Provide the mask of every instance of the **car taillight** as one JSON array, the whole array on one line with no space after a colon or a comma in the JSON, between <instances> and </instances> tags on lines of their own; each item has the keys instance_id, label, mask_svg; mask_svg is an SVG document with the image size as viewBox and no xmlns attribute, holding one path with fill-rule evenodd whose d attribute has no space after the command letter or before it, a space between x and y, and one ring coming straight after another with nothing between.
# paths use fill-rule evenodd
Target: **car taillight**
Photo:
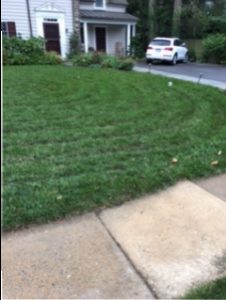
<instances>
[{"instance_id":1,"label":"car taillight","mask_svg":"<svg viewBox=\"0 0 226 300\"><path fill-rule=\"evenodd\" d=\"M173 48L171 47L167 47L165 48L164 49L164 50L169 51L173 51Z\"/></svg>"},{"instance_id":2,"label":"car taillight","mask_svg":"<svg viewBox=\"0 0 226 300\"><path fill-rule=\"evenodd\" d=\"M149 45L147 49L150 50L154 48L150 46Z\"/></svg>"}]
</instances>

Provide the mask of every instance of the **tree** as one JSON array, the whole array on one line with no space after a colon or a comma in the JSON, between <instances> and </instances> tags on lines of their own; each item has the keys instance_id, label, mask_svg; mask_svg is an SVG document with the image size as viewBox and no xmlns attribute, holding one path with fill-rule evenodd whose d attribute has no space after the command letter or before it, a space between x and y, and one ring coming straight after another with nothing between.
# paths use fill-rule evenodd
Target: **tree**
<instances>
[{"instance_id":1,"label":"tree","mask_svg":"<svg viewBox=\"0 0 226 300\"><path fill-rule=\"evenodd\" d=\"M181 18L182 2L182 0L174 0L173 16L172 35L179 35L180 24Z\"/></svg>"},{"instance_id":2,"label":"tree","mask_svg":"<svg viewBox=\"0 0 226 300\"><path fill-rule=\"evenodd\" d=\"M152 39L155 35L155 3L156 5L155 0L149 0L148 7L149 14L148 16L149 32L149 39Z\"/></svg>"}]
</instances>

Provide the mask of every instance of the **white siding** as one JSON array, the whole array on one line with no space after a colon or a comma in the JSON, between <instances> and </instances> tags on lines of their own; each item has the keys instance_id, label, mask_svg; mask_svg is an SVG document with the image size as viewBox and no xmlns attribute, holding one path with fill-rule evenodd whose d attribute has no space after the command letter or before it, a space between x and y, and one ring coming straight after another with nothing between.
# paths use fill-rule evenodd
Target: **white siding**
<instances>
[{"instance_id":1,"label":"white siding","mask_svg":"<svg viewBox=\"0 0 226 300\"><path fill-rule=\"evenodd\" d=\"M125 7L120 5L118 6L114 5L106 4L106 8L105 11L117 12L121 12L124 13L125 11ZM95 8L94 4L88 3L81 3L80 5L80 9L85 10L95 10Z\"/></svg>"},{"instance_id":2,"label":"white siding","mask_svg":"<svg viewBox=\"0 0 226 300\"><path fill-rule=\"evenodd\" d=\"M107 38L108 46L108 50L109 54L116 54L116 45L117 43L121 43L121 47L123 48L124 52L123 54L125 54L125 50L126 46L125 44L126 38L126 27L124 26L113 26L113 25L108 27L107 32L108 40Z\"/></svg>"},{"instance_id":3,"label":"white siding","mask_svg":"<svg viewBox=\"0 0 226 300\"><path fill-rule=\"evenodd\" d=\"M28 20L26 2L25 0L2 0L2 21L13 21L16 23L16 27L17 33L21 34L23 38L28 38L30 35L29 25ZM57 0L51 1L41 0L29 0L30 6L31 19L32 23L33 35L36 36L38 35L36 15L36 9L44 6L49 3L53 3L59 10L63 11L65 23L66 47L66 52L69 53L69 40L70 36L73 31L73 21L72 4L72 0ZM51 12L49 16L51 19Z\"/></svg>"},{"instance_id":4,"label":"white siding","mask_svg":"<svg viewBox=\"0 0 226 300\"><path fill-rule=\"evenodd\" d=\"M12 21L16 23L16 30L17 34L21 34L23 38L26 38L30 37L30 33L28 20L26 2L25 0L2 0L1 9L1 21Z\"/></svg>"},{"instance_id":5,"label":"white siding","mask_svg":"<svg viewBox=\"0 0 226 300\"><path fill-rule=\"evenodd\" d=\"M95 30L95 27L102 27L102 26L106 28L106 39L107 53L110 54L115 55L116 53L116 43L121 43L121 45L124 51L125 51L126 45L126 26L114 25L95 24L95 25L88 24L88 36L89 42L88 46L94 48L92 49L96 50ZM122 53L125 54L125 53L126 52Z\"/></svg>"},{"instance_id":6,"label":"white siding","mask_svg":"<svg viewBox=\"0 0 226 300\"><path fill-rule=\"evenodd\" d=\"M54 5L58 8L63 11L65 19L66 42L66 51L68 54L69 50L69 38L73 31L73 21L72 4L72 0L54 0ZM36 37L38 33L37 27L36 16L36 9L37 9L43 6L47 3L53 3L53 1L30 0L30 6L31 14L33 32ZM51 18L51 13L49 17Z\"/></svg>"}]
</instances>

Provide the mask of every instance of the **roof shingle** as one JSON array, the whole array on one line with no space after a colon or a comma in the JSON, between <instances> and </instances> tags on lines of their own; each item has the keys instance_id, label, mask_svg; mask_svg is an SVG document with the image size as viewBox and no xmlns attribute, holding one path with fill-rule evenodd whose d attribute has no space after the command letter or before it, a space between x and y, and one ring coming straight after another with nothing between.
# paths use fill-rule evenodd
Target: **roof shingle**
<instances>
[{"instance_id":1,"label":"roof shingle","mask_svg":"<svg viewBox=\"0 0 226 300\"><path fill-rule=\"evenodd\" d=\"M127 13L114 12L93 10L80 10L80 15L81 19L93 19L97 20L99 19L103 20L122 21L130 21L135 22L137 21L137 17L134 16Z\"/></svg>"}]
</instances>

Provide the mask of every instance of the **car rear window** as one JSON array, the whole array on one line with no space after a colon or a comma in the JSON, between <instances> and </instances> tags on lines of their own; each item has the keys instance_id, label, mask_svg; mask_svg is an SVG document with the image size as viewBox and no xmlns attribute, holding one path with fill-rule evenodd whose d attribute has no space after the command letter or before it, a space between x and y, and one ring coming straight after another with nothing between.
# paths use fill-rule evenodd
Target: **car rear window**
<instances>
[{"instance_id":1,"label":"car rear window","mask_svg":"<svg viewBox=\"0 0 226 300\"><path fill-rule=\"evenodd\" d=\"M161 46L168 46L172 43L171 42L170 40L160 39L156 39L152 40L150 44L152 45Z\"/></svg>"}]
</instances>

